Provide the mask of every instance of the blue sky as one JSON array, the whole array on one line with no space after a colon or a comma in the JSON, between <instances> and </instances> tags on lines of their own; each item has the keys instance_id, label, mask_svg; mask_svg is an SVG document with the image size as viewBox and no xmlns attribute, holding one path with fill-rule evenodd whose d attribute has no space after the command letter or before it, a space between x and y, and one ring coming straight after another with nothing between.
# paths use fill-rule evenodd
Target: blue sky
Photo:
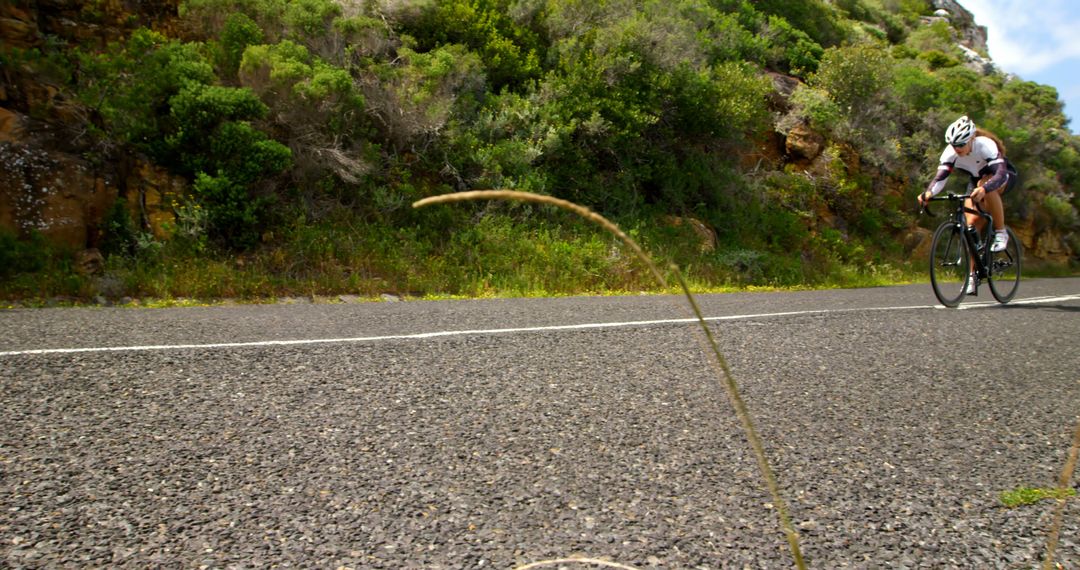
<instances>
[{"instance_id":1,"label":"blue sky","mask_svg":"<svg viewBox=\"0 0 1080 570\"><path fill-rule=\"evenodd\" d=\"M1071 119L1069 126L1073 133L1080 133L1080 2L1073 0L959 0L960 4L974 15L977 24L988 27L988 54L999 68L1027 80L1055 87L1061 100L1065 103L1065 115Z\"/></svg>"}]
</instances>

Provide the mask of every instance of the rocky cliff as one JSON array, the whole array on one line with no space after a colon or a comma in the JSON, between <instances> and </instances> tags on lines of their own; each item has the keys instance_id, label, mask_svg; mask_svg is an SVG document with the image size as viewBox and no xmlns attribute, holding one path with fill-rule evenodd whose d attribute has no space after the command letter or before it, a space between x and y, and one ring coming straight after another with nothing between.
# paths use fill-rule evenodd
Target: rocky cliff
<instances>
[{"instance_id":1,"label":"rocky cliff","mask_svg":"<svg viewBox=\"0 0 1080 570\"><path fill-rule=\"evenodd\" d=\"M85 110L69 98L58 81L33 62L55 52L74 47L95 47L126 37L135 27L146 26L174 34L177 20L177 0L126 1L110 0L91 2L68 0L46 0L0 3L0 146L0 226L24 236L35 230L56 244L75 250L95 246L101 235L101 224L119 197L124 196L133 217L146 229L160 235L166 234L171 214L165 205L170 195L183 191L184 182L137 157L123 156L106 149L94 148L86 132L88 121ZM85 156L95 156L101 159L91 162Z\"/></svg>"}]
</instances>

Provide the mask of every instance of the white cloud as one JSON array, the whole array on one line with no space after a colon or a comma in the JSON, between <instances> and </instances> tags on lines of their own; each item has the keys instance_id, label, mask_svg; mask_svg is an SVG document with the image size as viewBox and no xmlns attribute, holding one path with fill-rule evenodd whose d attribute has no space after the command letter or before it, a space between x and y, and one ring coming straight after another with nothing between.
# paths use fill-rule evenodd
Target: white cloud
<instances>
[{"instance_id":1,"label":"white cloud","mask_svg":"<svg viewBox=\"0 0 1080 570\"><path fill-rule=\"evenodd\" d=\"M988 48L991 57L998 66L1006 71L1025 76L1037 73L1072 59L1080 59L1080 40L1077 35L1080 28L1080 10L1072 0L1045 0L1034 4L1028 0L962 0L961 4L975 16L976 24L988 27Z\"/></svg>"}]
</instances>

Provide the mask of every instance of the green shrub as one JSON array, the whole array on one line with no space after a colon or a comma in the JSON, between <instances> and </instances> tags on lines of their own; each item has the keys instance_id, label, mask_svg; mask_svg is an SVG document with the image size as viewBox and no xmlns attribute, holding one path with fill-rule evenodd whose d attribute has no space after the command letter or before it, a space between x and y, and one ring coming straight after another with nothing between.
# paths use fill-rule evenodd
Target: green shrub
<instances>
[{"instance_id":1,"label":"green shrub","mask_svg":"<svg viewBox=\"0 0 1080 570\"><path fill-rule=\"evenodd\" d=\"M168 100L190 84L207 84L213 82L215 77L212 66L202 54L198 44L185 44L149 30L140 28L124 43L111 44L103 53L78 52L81 70L76 87L79 100L100 114L105 136L122 143L131 144L143 151L155 154L155 146L167 128Z\"/></svg>"},{"instance_id":2,"label":"green shrub","mask_svg":"<svg viewBox=\"0 0 1080 570\"><path fill-rule=\"evenodd\" d=\"M378 80L367 83L364 89L365 104L378 119L376 123L380 129L384 141L395 150L418 152L420 148L427 148L436 139L452 117L460 117L462 121L472 117L484 92L483 68L479 56L460 45L447 45L422 54L402 46L398 51L398 60L393 64L382 64L372 70Z\"/></svg>"},{"instance_id":3,"label":"green shrub","mask_svg":"<svg viewBox=\"0 0 1080 570\"><path fill-rule=\"evenodd\" d=\"M820 115L834 120L827 131L836 139L851 144L867 162L883 167L890 164L896 156L896 142L902 134L898 111L899 105L895 92L891 87L895 62L883 48L877 45L864 44L827 49L817 72L809 80L809 86L826 94L832 105L818 104L816 112Z\"/></svg>"},{"instance_id":4,"label":"green shrub","mask_svg":"<svg viewBox=\"0 0 1080 570\"><path fill-rule=\"evenodd\" d=\"M827 2L823 0L804 0L797 2L792 2L788 0L756 0L753 5L756 9L772 16L780 16L789 21L794 28L803 32L817 44L823 46L835 46L841 44L851 36L851 28L849 24L845 23L835 9Z\"/></svg>"},{"instance_id":5,"label":"green shrub","mask_svg":"<svg viewBox=\"0 0 1080 570\"><path fill-rule=\"evenodd\" d=\"M201 85L196 84L184 89L170 100L171 114L176 130L165 138L169 163L176 164L181 172L190 176L200 172L214 172L232 167L241 171L227 173L238 181L251 182L259 177L258 172L278 173L287 164L279 160L269 164L245 163L250 159L260 155L256 146L267 139L265 135L240 122L260 118L266 114L268 108L248 89ZM288 152L283 146L278 154L287 156Z\"/></svg>"},{"instance_id":6,"label":"green shrub","mask_svg":"<svg viewBox=\"0 0 1080 570\"><path fill-rule=\"evenodd\" d=\"M890 52L893 58L898 60L911 59L915 59L919 57L920 52L904 44L897 44L890 47Z\"/></svg>"},{"instance_id":7,"label":"green shrub","mask_svg":"<svg viewBox=\"0 0 1080 570\"><path fill-rule=\"evenodd\" d=\"M916 64L907 62L896 65L895 73L893 77L893 86L900 103L912 111L918 113L922 113L936 107L943 91L942 82L938 77L931 73L926 71Z\"/></svg>"},{"instance_id":8,"label":"green shrub","mask_svg":"<svg viewBox=\"0 0 1080 570\"><path fill-rule=\"evenodd\" d=\"M918 58L927 62L931 70L957 66L961 63L956 59L939 50L934 49L919 54Z\"/></svg>"},{"instance_id":9,"label":"green shrub","mask_svg":"<svg viewBox=\"0 0 1080 570\"><path fill-rule=\"evenodd\" d=\"M770 16L764 36L768 39L771 46L769 50L770 56L767 63L781 71L789 72L795 75L805 77L817 70L824 51L820 44L816 42L805 32L794 27L783 18L778 16Z\"/></svg>"},{"instance_id":10,"label":"green shrub","mask_svg":"<svg viewBox=\"0 0 1080 570\"><path fill-rule=\"evenodd\" d=\"M0 277L8 277L22 273L33 273L44 269L53 253L43 236L37 232L33 232L25 239L19 239L15 234L4 228L0 228Z\"/></svg>"},{"instance_id":11,"label":"green shrub","mask_svg":"<svg viewBox=\"0 0 1080 570\"><path fill-rule=\"evenodd\" d=\"M195 177L193 193L206 212L209 236L227 247L244 248L254 245L264 224L271 218L266 205L270 197L259 192L260 181L286 170L291 164L291 151L252 126L245 120L257 118L266 112L266 108L250 90L215 86L197 85L183 91L171 100L173 117L178 127L176 133L165 140L181 170Z\"/></svg>"},{"instance_id":12,"label":"green shrub","mask_svg":"<svg viewBox=\"0 0 1080 570\"><path fill-rule=\"evenodd\" d=\"M504 86L516 88L540 76L542 47L538 37L532 30L518 25L508 15L510 2L506 0L446 0L425 5L417 19L405 22L405 32L416 38L419 52L428 51L447 44L462 44L481 57L493 90L497 92Z\"/></svg>"},{"instance_id":13,"label":"green shrub","mask_svg":"<svg viewBox=\"0 0 1080 570\"><path fill-rule=\"evenodd\" d=\"M193 185L193 195L205 206L208 213L208 226L210 231L224 246L235 249L246 249L256 244L259 238L260 224L265 218L266 199L253 197L249 192L247 185L237 183L221 172L215 177L199 171Z\"/></svg>"},{"instance_id":14,"label":"green shrub","mask_svg":"<svg viewBox=\"0 0 1080 570\"><path fill-rule=\"evenodd\" d=\"M221 66L228 76L235 76L238 70L245 50L248 46L262 44L264 39L263 29L253 20L242 12L234 12L227 17L219 39L222 52Z\"/></svg>"},{"instance_id":15,"label":"green shrub","mask_svg":"<svg viewBox=\"0 0 1080 570\"><path fill-rule=\"evenodd\" d=\"M801 84L792 93L791 100L795 114L801 117L805 117L813 128L823 132L836 132L840 130L844 115L840 106L831 99L827 91Z\"/></svg>"},{"instance_id":16,"label":"green shrub","mask_svg":"<svg viewBox=\"0 0 1080 570\"><path fill-rule=\"evenodd\" d=\"M120 196L113 204L105 218L102 225L103 235L99 248L102 254L106 256L120 255L130 257L135 253L136 231L132 222L126 200Z\"/></svg>"},{"instance_id":17,"label":"green shrub","mask_svg":"<svg viewBox=\"0 0 1080 570\"><path fill-rule=\"evenodd\" d=\"M973 70L961 66L938 69L934 75L942 82L936 100L936 107L942 110L947 110L954 114L966 114L977 121L984 116L990 107L993 96L991 90L984 84L981 76Z\"/></svg>"},{"instance_id":18,"label":"green shrub","mask_svg":"<svg viewBox=\"0 0 1080 570\"><path fill-rule=\"evenodd\" d=\"M314 38L324 35L331 30L334 19L342 14L342 5L332 0L290 0L286 3L282 18L287 31L287 36L295 39Z\"/></svg>"},{"instance_id":19,"label":"green shrub","mask_svg":"<svg viewBox=\"0 0 1080 570\"><path fill-rule=\"evenodd\" d=\"M887 93L892 77L892 60L884 50L879 47L871 45L860 45L826 49L819 69L809 80L810 85L824 90L829 93L829 97L842 109L846 109L852 116L864 113L880 101L883 93Z\"/></svg>"},{"instance_id":20,"label":"green shrub","mask_svg":"<svg viewBox=\"0 0 1080 570\"><path fill-rule=\"evenodd\" d=\"M738 15L723 13L711 10L702 27L709 33L698 32L698 38L711 64L726 61L745 61L764 64L769 44L769 39L743 26ZM692 9L706 9L697 3L692 3Z\"/></svg>"},{"instance_id":21,"label":"green shrub","mask_svg":"<svg viewBox=\"0 0 1080 570\"><path fill-rule=\"evenodd\" d=\"M181 0L178 11L181 18L189 24L191 29L202 35L203 38L215 38L221 35L228 19L237 14L242 14L253 20L262 31L267 41L279 41L285 32L285 12L292 0Z\"/></svg>"},{"instance_id":22,"label":"green shrub","mask_svg":"<svg viewBox=\"0 0 1080 570\"><path fill-rule=\"evenodd\" d=\"M261 179L279 174L291 166L291 151L280 143L268 139L265 134L245 122L225 122L218 127L209 141L208 151L216 158L210 164L212 171L226 172L232 180L242 183L254 183Z\"/></svg>"},{"instance_id":23,"label":"green shrub","mask_svg":"<svg viewBox=\"0 0 1080 570\"><path fill-rule=\"evenodd\" d=\"M295 120L314 120L325 123L335 113L342 114L362 110L363 98L355 89L353 80L348 70L332 65L313 55L303 45L288 40L272 45L258 45L247 48L240 64L240 77L242 84L254 90L264 99L275 107L279 114L289 116L295 113L308 114L308 117L289 117ZM326 116L309 116L313 114Z\"/></svg>"},{"instance_id":24,"label":"green shrub","mask_svg":"<svg viewBox=\"0 0 1080 570\"><path fill-rule=\"evenodd\" d=\"M1071 228L1076 226L1078 222L1077 211L1069 201L1067 196L1063 196L1051 194L1046 196L1043 201L1043 207L1054 223L1056 227L1065 228Z\"/></svg>"},{"instance_id":25,"label":"green shrub","mask_svg":"<svg viewBox=\"0 0 1080 570\"><path fill-rule=\"evenodd\" d=\"M908 35L906 44L919 53L935 50L945 53L955 52L952 28L948 22L942 21L937 21L927 25L920 26Z\"/></svg>"}]
</instances>

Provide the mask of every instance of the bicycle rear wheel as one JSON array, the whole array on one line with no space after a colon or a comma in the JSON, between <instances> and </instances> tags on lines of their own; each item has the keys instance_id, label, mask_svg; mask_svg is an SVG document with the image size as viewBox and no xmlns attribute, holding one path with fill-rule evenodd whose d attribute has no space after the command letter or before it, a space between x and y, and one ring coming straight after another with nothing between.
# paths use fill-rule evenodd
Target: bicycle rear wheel
<instances>
[{"instance_id":1,"label":"bicycle rear wheel","mask_svg":"<svg viewBox=\"0 0 1080 570\"><path fill-rule=\"evenodd\" d=\"M1007 229L1009 237L1008 246L1001 252L992 253L988 282L993 296L999 303L1007 303L1015 296L1021 276L1021 245L1011 229Z\"/></svg>"},{"instance_id":2,"label":"bicycle rear wheel","mask_svg":"<svg viewBox=\"0 0 1080 570\"><path fill-rule=\"evenodd\" d=\"M930 277L933 290L938 300L947 307L956 307L965 294L965 290L970 271L969 255L964 238L962 225L952 222L945 222L937 228L933 236L930 257Z\"/></svg>"}]
</instances>

